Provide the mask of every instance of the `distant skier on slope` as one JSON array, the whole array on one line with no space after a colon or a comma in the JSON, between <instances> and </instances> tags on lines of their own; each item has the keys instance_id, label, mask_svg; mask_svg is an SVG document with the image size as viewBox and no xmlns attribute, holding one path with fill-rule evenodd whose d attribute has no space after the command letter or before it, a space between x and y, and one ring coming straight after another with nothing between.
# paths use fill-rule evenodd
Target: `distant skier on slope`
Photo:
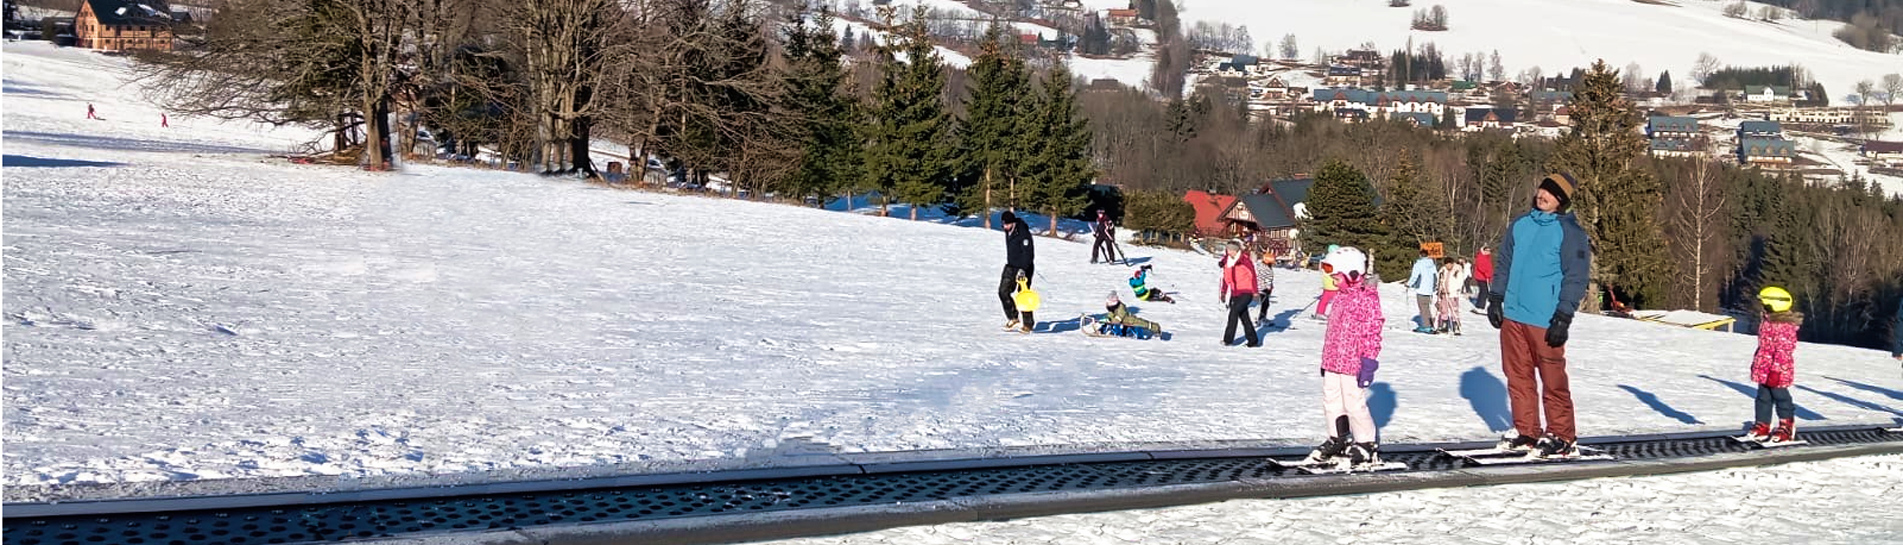
<instances>
[{"instance_id":1,"label":"distant skier on slope","mask_svg":"<svg viewBox=\"0 0 1903 545\"><path fill-rule=\"evenodd\" d=\"M1755 404L1755 421L1746 438L1773 443L1789 442L1795 438L1794 421L1795 406L1789 390L1794 382L1794 352L1797 341L1797 334L1803 319L1802 314L1793 310L1793 298L1789 292L1779 287L1769 286L1760 291L1759 296L1763 311L1758 331L1758 346L1751 365L1751 378L1758 386ZM1770 424L1774 407L1778 419L1775 429Z\"/></svg>"},{"instance_id":2,"label":"distant skier on slope","mask_svg":"<svg viewBox=\"0 0 1903 545\"><path fill-rule=\"evenodd\" d=\"M1007 245L1007 262L1001 274L998 293L1007 321L1005 329L1016 329L1028 333L1033 329L1035 322L1031 311L1020 312L1014 301L1013 295L1017 290L1019 277L1023 277L1025 285L1029 286L1034 275L1034 245L1028 224L1020 219L1012 211L1006 210L1001 217Z\"/></svg>"},{"instance_id":3,"label":"distant skier on slope","mask_svg":"<svg viewBox=\"0 0 1903 545\"><path fill-rule=\"evenodd\" d=\"M1108 217L1105 211L1099 210L1093 226L1094 239L1091 262L1098 263L1100 254L1103 263L1113 263L1117 261L1113 244L1115 228L1113 223Z\"/></svg>"},{"instance_id":4,"label":"distant skier on slope","mask_svg":"<svg viewBox=\"0 0 1903 545\"><path fill-rule=\"evenodd\" d=\"M1437 322L1440 332L1460 335L1460 302L1463 298L1461 290L1467 279L1464 268L1454 258L1448 258L1442 266L1436 281L1438 283L1436 299Z\"/></svg>"},{"instance_id":5,"label":"distant skier on slope","mask_svg":"<svg viewBox=\"0 0 1903 545\"><path fill-rule=\"evenodd\" d=\"M86 118L90 120L96 120L101 119L96 114L96 109L92 103L87 103L87 111Z\"/></svg>"},{"instance_id":6,"label":"distant skier on slope","mask_svg":"<svg viewBox=\"0 0 1903 545\"><path fill-rule=\"evenodd\" d=\"M1224 347L1233 345L1238 325L1240 326L1247 341L1247 347L1261 347L1261 341L1249 316L1249 304L1257 295L1256 275L1252 259L1245 253L1241 242L1232 240L1228 243L1225 255L1221 262L1223 270L1220 291L1229 311L1223 341Z\"/></svg>"},{"instance_id":7,"label":"distant skier on slope","mask_svg":"<svg viewBox=\"0 0 1903 545\"><path fill-rule=\"evenodd\" d=\"M1534 209L1513 220L1498 248L1495 275L1499 282L1491 284L1487 308L1489 324L1500 330L1502 365L1506 379L1513 422L1519 436L1501 443L1501 450L1533 451L1539 457L1578 457L1574 411L1566 365L1564 346L1569 338L1569 327L1590 279L1591 247L1586 234L1569 209L1570 199L1578 186L1572 175L1556 172L1541 179L1536 189Z\"/></svg>"},{"instance_id":8,"label":"distant skier on slope","mask_svg":"<svg viewBox=\"0 0 1903 545\"><path fill-rule=\"evenodd\" d=\"M1257 322L1266 322L1275 280L1274 265L1275 257L1273 251L1265 249L1259 253L1258 261L1255 265L1258 292L1255 301L1259 304Z\"/></svg>"},{"instance_id":9,"label":"distant skier on slope","mask_svg":"<svg viewBox=\"0 0 1903 545\"><path fill-rule=\"evenodd\" d=\"M1329 310L1321 361L1325 421L1329 438L1310 453L1308 460L1312 462L1344 461L1351 466L1379 464L1376 428L1366 401L1366 389L1372 384L1382 346L1382 335L1385 319L1381 311L1379 295L1374 285L1367 283L1368 257L1355 247L1340 247L1326 256L1321 265L1324 274L1336 279L1338 290Z\"/></svg>"}]
</instances>

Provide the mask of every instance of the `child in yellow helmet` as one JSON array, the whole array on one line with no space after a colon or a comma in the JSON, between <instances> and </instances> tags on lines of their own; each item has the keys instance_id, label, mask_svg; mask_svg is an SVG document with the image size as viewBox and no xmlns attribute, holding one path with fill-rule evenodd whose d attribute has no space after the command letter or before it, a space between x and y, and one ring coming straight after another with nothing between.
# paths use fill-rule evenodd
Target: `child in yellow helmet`
<instances>
[{"instance_id":1,"label":"child in yellow helmet","mask_svg":"<svg viewBox=\"0 0 1903 545\"><path fill-rule=\"evenodd\" d=\"M1793 298L1788 291L1776 286L1762 288L1758 295L1764 311L1758 330L1759 343L1751 368L1752 380L1758 384L1755 422L1747 438L1770 443L1780 443L1795 440L1794 417L1795 406L1789 391L1794 382L1794 352L1799 328L1803 319L1802 314L1793 310ZM1778 419L1774 429L1770 422L1774 408Z\"/></svg>"}]
</instances>

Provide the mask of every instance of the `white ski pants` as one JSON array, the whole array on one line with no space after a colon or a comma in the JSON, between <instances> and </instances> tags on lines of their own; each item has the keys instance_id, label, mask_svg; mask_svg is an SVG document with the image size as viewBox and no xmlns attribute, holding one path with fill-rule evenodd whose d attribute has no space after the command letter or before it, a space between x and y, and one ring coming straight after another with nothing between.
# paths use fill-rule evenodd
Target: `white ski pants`
<instances>
[{"instance_id":1,"label":"white ski pants","mask_svg":"<svg viewBox=\"0 0 1903 545\"><path fill-rule=\"evenodd\" d=\"M1366 390L1358 386L1356 376L1322 371L1324 406L1328 436L1333 437L1337 436L1336 423L1343 415L1348 418L1354 441L1358 443L1374 442L1376 438L1376 428L1366 401Z\"/></svg>"}]
</instances>

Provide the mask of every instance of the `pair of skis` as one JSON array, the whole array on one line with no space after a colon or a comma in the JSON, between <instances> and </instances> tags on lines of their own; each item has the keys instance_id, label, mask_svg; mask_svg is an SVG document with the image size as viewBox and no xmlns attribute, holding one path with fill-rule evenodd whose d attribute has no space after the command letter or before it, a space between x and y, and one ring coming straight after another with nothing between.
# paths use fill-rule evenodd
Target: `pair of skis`
<instances>
[{"instance_id":1,"label":"pair of skis","mask_svg":"<svg viewBox=\"0 0 1903 545\"><path fill-rule=\"evenodd\" d=\"M1321 475L1382 472L1408 469L1406 464L1398 462L1385 462L1354 464L1343 457L1343 460L1311 461L1305 458L1294 460L1282 460L1270 459L1277 465L1286 468L1295 469L1311 475Z\"/></svg>"},{"instance_id":2,"label":"pair of skis","mask_svg":"<svg viewBox=\"0 0 1903 545\"><path fill-rule=\"evenodd\" d=\"M1493 448L1462 450L1438 449L1443 455L1462 459L1482 466L1591 461L1613 460L1614 457L1601 450L1583 445L1576 445L1577 453L1572 455L1552 456L1543 457L1537 455L1535 451L1524 451L1511 449Z\"/></svg>"}]
</instances>

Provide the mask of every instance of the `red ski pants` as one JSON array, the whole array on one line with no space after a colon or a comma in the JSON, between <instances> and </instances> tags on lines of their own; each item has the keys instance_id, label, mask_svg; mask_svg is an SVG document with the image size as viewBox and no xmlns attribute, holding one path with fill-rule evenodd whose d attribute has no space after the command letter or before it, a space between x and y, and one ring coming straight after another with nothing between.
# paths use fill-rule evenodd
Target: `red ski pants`
<instances>
[{"instance_id":1,"label":"red ski pants","mask_svg":"<svg viewBox=\"0 0 1903 545\"><path fill-rule=\"evenodd\" d=\"M1563 347L1551 347L1545 342L1546 329L1506 319L1501 330L1501 351L1514 426L1520 434L1537 438L1542 435L1542 412L1545 420L1544 430L1568 441L1576 440L1574 413Z\"/></svg>"}]
</instances>

